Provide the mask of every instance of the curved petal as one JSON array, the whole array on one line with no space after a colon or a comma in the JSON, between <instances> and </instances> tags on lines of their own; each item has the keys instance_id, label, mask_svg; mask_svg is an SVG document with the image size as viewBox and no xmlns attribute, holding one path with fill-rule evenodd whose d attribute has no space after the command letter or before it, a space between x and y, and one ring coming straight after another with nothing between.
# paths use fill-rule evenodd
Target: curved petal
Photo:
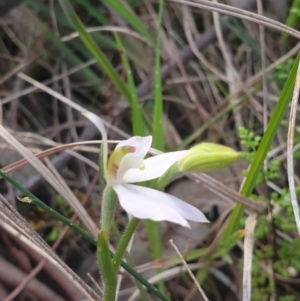
<instances>
[{"instance_id":1,"label":"curved petal","mask_svg":"<svg viewBox=\"0 0 300 301\"><path fill-rule=\"evenodd\" d=\"M145 157L149 150L151 146L152 142L152 136L141 137L139 136L135 136L123 141L122 141L118 144L117 145L115 149L118 149L122 147L134 147L135 149L135 153L143 158Z\"/></svg>"},{"instance_id":2,"label":"curved petal","mask_svg":"<svg viewBox=\"0 0 300 301\"><path fill-rule=\"evenodd\" d=\"M116 185L113 187L117 194L121 205L126 211L137 218L146 219L150 219L156 221L164 221L162 220L173 222L189 228L188 220L199 222L209 222L201 211L189 204L169 194L152 189L129 184L123 184L121 185Z\"/></svg>"},{"instance_id":3,"label":"curved petal","mask_svg":"<svg viewBox=\"0 0 300 301\"><path fill-rule=\"evenodd\" d=\"M143 168L135 169L131 169L126 172L123 177L123 182L130 183L140 182L155 179L160 177L176 162L189 151L184 150L184 151L171 152L162 154L148 158L148 159L144 160Z\"/></svg>"},{"instance_id":4,"label":"curved petal","mask_svg":"<svg viewBox=\"0 0 300 301\"><path fill-rule=\"evenodd\" d=\"M121 159L117 176L119 182L123 183L124 181L124 175L128 170L133 169L139 169L143 164L143 157L140 156L134 153L128 153Z\"/></svg>"},{"instance_id":5,"label":"curved petal","mask_svg":"<svg viewBox=\"0 0 300 301\"><path fill-rule=\"evenodd\" d=\"M133 137L124 141L120 142L112 153L108 161L108 181L109 185L114 185L123 182L123 175L130 169L137 169L143 165L143 160L149 149L151 145L152 139L151 135L146 137Z\"/></svg>"}]
</instances>

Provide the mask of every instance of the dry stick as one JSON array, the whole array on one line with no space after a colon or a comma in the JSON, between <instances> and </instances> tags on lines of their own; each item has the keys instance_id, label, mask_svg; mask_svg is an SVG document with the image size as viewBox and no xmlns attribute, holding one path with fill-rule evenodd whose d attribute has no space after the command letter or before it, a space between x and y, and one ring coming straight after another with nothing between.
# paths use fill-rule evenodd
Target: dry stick
<instances>
[{"instance_id":1,"label":"dry stick","mask_svg":"<svg viewBox=\"0 0 300 301\"><path fill-rule=\"evenodd\" d=\"M90 66L97 63L96 59L92 59L84 63L79 66L69 69L66 73L64 72L51 78L51 79L44 82L43 83L43 84L48 85L56 82L62 79L67 76L69 76L76 73L81 70ZM14 93L11 94L6 97L1 99L1 101L0 101L2 105L29 94L39 89L35 86L31 86L26 88L21 91Z\"/></svg>"},{"instance_id":2,"label":"dry stick","mask_svg":"<svg viewBox=\"0 0 300 301\"><path fill-rule=\"evenodd\" d=\"M229 200L229 201L233 200L245 206L246 206L247 209L252 211L252 212L256 213L263 209L265 205L262 202L256 201L251 200L241 195L237 192L215 179L206 174L201 173L199 174L187 174L187 176L205 185L205 189L206 188L213 193L221 198L225 200Z\"/></svg>"},{"instance_id":3,"label":"dry stick","mask_svg":"<svg viewBox=\"0 0 300 301\"><path fill-rule=\"evenodd\" d=\"M148 282L152 284L152 285L156 284L160 281L166 281L171 279L178 275L179 275L183 272L187 271L186 267L182 266L176 266L163 271L164 272L159 273L148 279ZM188 268L191 270L195 270L193 271L199 270L199 268L207 268L207 264L202 262L192 264L188 264ZM128 301L132 301L136 300L140 293L138 289L136 289L128 299ZM214 263L213 267L219 267L224 266L224 262L217 262L219 263ZM151 267L154 269L155 264Z\"/></svg>"},{"instance_id":4,"label":"dry stick","mask_svg":"<svg viewBox=\"0 0 300 301\"><path fill-rule=\"evenodd\" d=\"M196 37L195 42L196 46L199 51L203 51L207 47L216 40L216 32L214 26L208 29L208 30ZM195 57L194 51L189 46L185 46L182 50L179 55L179 59L181 60L183 64ZM146 80L138 86L137 91L138 96L140 97L148 93L152 86L152 80ZM168 64L164 65L161 69L161 77L163 81L169 76L169 72L171 68L176 68L176 62L172 59ZM256 4L256 0L250 0L246 1L243 1L239 9L243 11L243 9L248 9ZM118 115L120 111L128 107L128 103L124 99L118 106L118 110L114 113ZM221 29L224 34L230 30L222 23ZM189 2L184 4L189 5Z\"/></svg>"},{"instance_id":5,"label":"dry stick","mask_svg":"<svg viewBox=\"0 0 300 301\"><path fill-rule=\"evenodd\" d=\"M186 38L191 49L196 57L202 65L219 79L227 83L229 82L227 76L222 73L214 66L206 60L205 56L199 51L194 40L191 27L194 28L196 27L194 20L191 19L189 15L191 14L189 6L183 5L182 9L183 25L183 30L184 28Z\"/></svg>"},{"instance_id":6,"label":"dry stick","mask_svg":"<svg viewBox=\"0 0 300 301\"><path fill-rule=\"evenodd\" d=\"M231 105L235 105L237 107L239 101L237 97L231 97L232 93L236 88L237 86L242 88L244 91L244 86L245 86L240 77L232 62L229 54L229 50L225 43L225 41L222 32L219 18L219 14L213 11L213 19L216 30L217 38L220 49L225 62L225 67L227 75L233 83L229 85L229 101ZM235 125L235 128L243 127L243 121L240 110L233 109L233 113ZM252 98L250 92L246 91L244 93L248 96L249 100ZM217 0L211 0L215 3L217 3Z\"/></svg>"},{"instance_id":7,"label":"dry stick","mask_svg":"<svg viewBox=\"0 0 300 301\"><path fill-rule=\"evenodd\" d=\"M27 278L25 273L5 260L0 257L0 280L4 283L9 286L14 286L23 281ZM29 292L39 300L42 301L50 301L54 300L59 301L65 301L65 299L61 297L49 288L43 283L38 280L34 279L27 285L27 291ZM13 300L10 298L6 298L1 301L9 300Z\"/></svg>"},{"instance_id":8,"label":"dry stick","mask_svg":"<svg viewBox=\"0 0 300 301\"><path fill-rule=\"evenodd\" d=\"M296 192L295 185L294 177L293 154L293 147L294 133L296 117L300 86L300 63L299 63L296 77L291 106L289 122L288 134L287 143L287 169L289 186L292 206L297 227L300 236L300 223L299 210Z\"/></svg>"},{"instance_id":9,"label":"dry stick","mask_svg":"<svg viewBox=\"0 0 300 301\"><path fill-rule=\"evenodd\" d=\"M173 2L180 3L194 7L201 8L213 11L227 15L234 16L234 17L246 20L251 21L258 24L264 25L271 28L287 34L300 39L300 32L284 24L266 17L247 11L246 10L227 5L213 2L205 0L196 0L192 1L182 0L167 0Z\"/></svg>"},{"instance_id":10,"label":"dry stick","mask_svg":"<svg viewBox=\"0 0 300 301\"><path fill-rule=\"evenodd\" d=\"M265 32L264 27L263 25L259 25L260 44L261 60L262 75L263 93L263 117L264 133L267 127L268 121L267 107L268 109L267 100L267 96L268 92L267 87L266 74L265 70L266 64L266 57ZM257 7L258 13L259 15L263 15L263 13L262 0L257 0Z\"/></svg>"},{"instance_id":11,"label":"dry stick","mask_svg":"<svg viewBox=\"0 0 300 301\"><path fill-rule=\"evenodd\" d=\"M251 215L247 218L245 228L246 233L244 241L244 255L243 276L243 296L242 300L245 301L251 301L251 290L252 268L253 251L254 241L254 230L257 222L256 215Z\"/></svg>"},{"instance_id":12,"label":"dry stick","mask_svg":"<svg viewBox=\"0 0 300 301\"><path fill-rule=\"evenodd\" d=\"M28 149L19 142L0 124L0 135L6 142L14 147L23 157L29 161L31 166L35 168L37 172L41 174L48 183L67 201L69 205L80 217L80 218L87 228L91 234L95 237L97 237L98 229L94 222L81 205L76 197L70 193L65 188L54 176L45 165L40 162Z\"/></svg>"},{"instance_id":13,"label":"dry stick","mask_svg":"<svg viewBox=\"0 0 300 301\"><path fill-rule=\"evenodd\" d=\"M35 277L44 266L46 262L46 259L42 259L39 263L19 284L3 301L10 301L14 299L27 285L32 279L34 277ZM86 192L82 201L82 205L84 206L92 192L92 190L96 184L98 178L97 173L92 180ZM63 230L61 231L59 236L57 240L55 242L52 247L53 251L55 251L62 241L64 237L70 228L68 226L64 226ZM78 217L76 213L74 213L70 220L73 224L76 221L77 217Z\"/></svg>"},{"instance_id":14,"label":"dry stick","mask_svg":"<svg viewBox=\"0 0 300 301\"><path fill-rule=\"evenodd\" d=\"M188 75L186 70L176 51L174 51L173 47L165 37L165 34L163 30L162 33L162 42L161 44L165 46L166 51L171 58L176 62L176 65L179 71L186 80L186 84L184 87L191 101L194 105L199 114L200 118L205 122L208 118L208 114L200 103L198 98L196 95L195 91L192 86L188 79ZM152 13L153 17L153 20L156 21L157 19L154 15L154 10L152 6L148 5L150 13Z\"/></svg>"},{"instance_id":15,"label":"dry stick","mask_svg":"<svg viewBox=\"0 0 300 301\"><path fill-rule=\"evenodd\" d=\"M97 144L97 145L102 143L102 140L94 140L90 141L84 141L76 142L60 145L55 146L51 148L34 154L38 159L42 159L49 156L59 152L68 150L74 148L74 149L78 148L81 151L98 153L99 152L99 148L93 147L79 147L81 146L85 146L91 144ZM28 161L26 159L22 159L20 160L12 163L2 168L2 170L6 173L14 172L27 165ZM92 162L88 162L88 163L94 170L98 171L99 169L98 164ZM118 140L108 140L108 143L116 143L114 144L121 142ZM152 153L154 152L149 152ZM52 164L55 166L53 163Z\"/></svg>"},{"instance_id":16,"label":"dry stick","mask_svg":"<svg viewBox=\"0 0 300 301\"><path fill-rule=\"evenodd\" d=\"M181 261L186 268L189 274L197 288L204 299L205 301L209 301L205 293L201 287L199 283L195 277L193 273L192 273L183 257L177 247L174 243L172 239L169 241L174 249L178 255Z\"/></svg>"},{"instance_id":17,"label":"dry stick","mask_svg":"<svg viewBox=\"0 0 300 301\"><path fill-rule=\"evenodd\" d=\"M117 26L98 26L94 27L87 27L86 30L88 33L101 32L103 31L117 33L123 33L130 36L134 37L151 46L151 45L148 40L138 33L133 30L128 29L128 28ZM75 38L79 37L79 36L78 32L74 32L70 34L61 38L62 43L63 42L67 42Z\"/></svg>"},{"instance_id":18,"label":"dry stick","mask_svg":"<svg viewBox=\"0 0 300 301\"><path fill-rule=\"evenodd\" d=\"M14 230L13 231L15 236L17 236L24 243L47 259L60 268L61 271L68 277L77 284L79 289L84 293L92 298L92 300L101 300L99 296L76 274L70 269L41 237L32 229L28 223L10 203L0 194L0 216L2 216L2 221L0 218L0 222L2 225L2 227L9 227L10 231Z\"/></svg>"},{"instance_id":19,"label":"dry stick","mask_svg":"<svg viewBox=\"0 0 300 301\"><path fill-rule=\"evenodd\" d=\"M220 48L226 64L229 70L232 73L233 79L238 85L240 88L246 95L258 112L261 111L261 107L259 103L255 100L250 92L247 88L245 84L242 80L238 72L234 66L228 53L228 49L227 49L223 35L221 30L221 26L219 18L219 14L217 12L213 12L213 18L216 30L217 38ZM236 125L238 127L243 126L243 123L241 115L239 112L234 112L234 116ZM236 104L237 103L237 99L232 98L232 101L231 99L232 104ZM214 2L212 3L219 4L215 0L211 0ZM231 90L230 92L230 96L232 94Z\"/></svg>"},{"instance_id":20,"label":"dry stick","mask_svg":"<svg viewBox=\"0 0 300 301\"><path fill-rule=\"evenodd\" d=\"M41 159L47 157L56 153L59 152L78 147L78 146L92 144L99 144L103 141L99 140L94 140L92 141L83 141L66 144L62 145L58 145L46 150L40 152L35 154L36 158ZM2 170L6 173L8 173L16 171L25 166L29 163L26 159L22 159L20 160L12 163L2 168ZM90 167L93 167L97 172L98 170L98 164L94 164ZM55 166L55 164L51 163Z\"/></svg>"}]
</instances>

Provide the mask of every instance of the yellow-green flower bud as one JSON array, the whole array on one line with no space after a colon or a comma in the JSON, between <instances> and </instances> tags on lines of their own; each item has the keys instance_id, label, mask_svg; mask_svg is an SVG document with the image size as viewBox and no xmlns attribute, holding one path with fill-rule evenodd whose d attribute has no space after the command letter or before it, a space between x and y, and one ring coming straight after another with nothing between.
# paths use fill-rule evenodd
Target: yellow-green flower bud
<instances>
[{"instance_id":1,"label":"yellow-green flower bud","mask_svg":"<svg viewBox=\"0 0 300 301\"><path fill-rule=\"evenodd\" d=\"M189 150L186 155L181 158L178 163L179 165L179 169L183 172L209 172L221 169L227 167L233 163L239 158L240 154L234 150L226 146L216 144L212 143L200 143Z\"/></svg>"}]
</instances>

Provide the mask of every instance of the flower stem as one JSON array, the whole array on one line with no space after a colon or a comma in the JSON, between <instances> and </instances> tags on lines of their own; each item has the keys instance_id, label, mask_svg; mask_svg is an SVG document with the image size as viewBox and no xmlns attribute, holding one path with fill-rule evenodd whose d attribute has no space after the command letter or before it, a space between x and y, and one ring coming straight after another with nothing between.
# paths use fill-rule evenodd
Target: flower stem
<instances>
[{"instance_id":1,"label":"flower stem","mask_svg":"<svg viewBox=\"0 0 300 301\"><path fill-rule=\"evenodd\" d=\"M101 215L101 230L98 237L97 250L97 256L98 264L102 279L103 283L103 301L115 301L116 294L117 278L117 274L113 267L113 265L109 248L109 239L110 231L114 216L115 208L117 200L117 196L112 187L108 186L104 189L103 195Z\"/></svg>"},{"instance_id":2,"label":"flower stem","mask_svg":"<svg viewBox=\"0 0 300 301\"><path fill-rule=\"evenodd\" d=\"M101 230L98 237L97 250L97 256L98 264L102 279L103 283L103 301L115 301L116 293L117 279L117 275L113 268L110 252L107 239L102 230Z\"/></svg>"},{"instance_id":3,"label":"flower stem","mask_svg":"<svg viewBox=\"0 0 300 301\"><path fill-rule=\"evenodd\" d=\"M129 243L133 235L136 228L140 221L140 219L136 218L133 217L130 221L120 241L114 257L112 262L114 271L117 272L123 257L125 253Z\"/></svg>"},{"instance_id":4,"label":"flower stem","mask_svg":"<svg viewBox=\"0 0 300 301\"><path fill-rule=\"evenodd\" d=\"M117 201L117 196L115 192L112 187L108 186L106 186L103 193L103 198L101 212L101 230L106 238L106 240L108 240L112 223L114 216L115 209Z\"/></svg>"}]
</instances>

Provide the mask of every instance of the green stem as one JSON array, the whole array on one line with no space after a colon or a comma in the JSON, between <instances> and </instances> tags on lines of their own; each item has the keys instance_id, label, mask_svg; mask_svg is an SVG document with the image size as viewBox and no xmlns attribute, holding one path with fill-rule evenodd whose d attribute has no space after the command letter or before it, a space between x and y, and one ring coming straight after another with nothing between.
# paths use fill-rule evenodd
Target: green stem
<instances>
[{"instance_id":1,"label":"green stem","mask_svg":"<svg viewBox=\"0 0 300 301\"><path fill-rule=\"evenodd\" d=\"M105 190L104 188L103 196L101 212L101 229L107 241L108 241L111 228L114 216L115 209L117 201L117 196L115 192L112 187L108 186L106 186Z\"/></svg>"},{"instance_id":2,"label":"green stem","mask_svg":"<svg viewBox=\"0 0 300 301\"><path fill-rule=\"evenodd\" d=\"M113 268L115 272L117 272L128 246L128 245L130 241L133 236L134 232L140 221L140 219L136 218L133 217L129 223L120 241L114 257L113 260Z\"/></svg>"},{"instance_id":3,"label":"green stem","mask_svg":"<svg viewBox=\"0 0 300 301\"><path fill-rule=\"evenodd\" d=\"M117 196L112 187L106 186L104 190L103 195L101 213L101 230L98 237L97 250L97 256L99 269L102 277L103 285L103 301L115 301L117 281L117 274L113 267L109 247L109 241L110 231L113 221L116 204L117 200Z\"/></svg>"},{"instance_id":4,"label":"green stem","mask_svg":"<svg viewBox=\"0 0 300 301\"><path fill-rule=\"evenodd\" d=\"M98 264L103 283L103 301L115 301L116 294L117 280L117 274L113 271L113 267L109 249L108 245L108 241L104 232L101 230L98 237L97 250L97 256Z\"/></svg>"}]
</instances>

